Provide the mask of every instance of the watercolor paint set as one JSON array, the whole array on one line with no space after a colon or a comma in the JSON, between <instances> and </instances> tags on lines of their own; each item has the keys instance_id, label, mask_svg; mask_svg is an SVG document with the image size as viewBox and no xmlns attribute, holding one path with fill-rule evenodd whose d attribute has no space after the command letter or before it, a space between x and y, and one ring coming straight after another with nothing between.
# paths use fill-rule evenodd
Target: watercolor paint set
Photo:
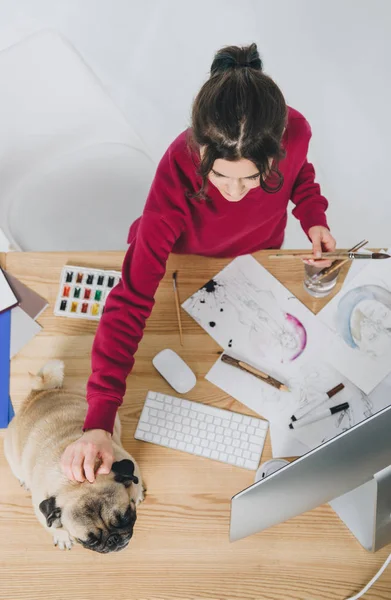
<instances>
[{"instance_id":1,"label":"watercolor paint set","mask_svg":"<svg viewBox=\"0 0 391 600\"><path fill-rule=\"evenodd\" d=\"M54 315L75 318L81 318L93 320L99 320L103 312L106 299L111 290L116 286L121 277L121 272L67 265L62 270L59 291L54 310Z\"/></svg>"}]
</instances>

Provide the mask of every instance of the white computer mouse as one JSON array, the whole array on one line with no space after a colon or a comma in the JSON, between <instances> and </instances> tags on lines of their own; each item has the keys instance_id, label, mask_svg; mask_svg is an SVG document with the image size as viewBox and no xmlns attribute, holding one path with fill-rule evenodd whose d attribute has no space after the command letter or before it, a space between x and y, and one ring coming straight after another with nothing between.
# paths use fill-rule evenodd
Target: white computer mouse
<instances>
[{"instance_id":1,"label":"white computer mouse","mask_svg":"<svg viewBox=\"0 0 391 600\"><path fill-rule=\"evenodd\" d=\"M184 394L191 390L196 385L196 376L187 364L183 360L180 356L170 349L164 349L155 356L152 361L156 369L169 384L179 393Z\"/></svg>"}]
</instances>

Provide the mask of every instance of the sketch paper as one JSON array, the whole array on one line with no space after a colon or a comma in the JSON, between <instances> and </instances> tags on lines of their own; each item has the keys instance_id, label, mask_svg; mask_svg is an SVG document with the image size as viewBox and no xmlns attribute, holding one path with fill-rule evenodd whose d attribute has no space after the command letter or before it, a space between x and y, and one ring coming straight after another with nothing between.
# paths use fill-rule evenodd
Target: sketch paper
<instances>
[{"instance_id":1,"label":"sketch paper","mask_svg":"<svg viewBox=\"0 0 391 600\"><path fill-rule=\"evenodd\" d=\"M295 438L288 434L282 423L274 422L270 424L270 432L273 458L281 457L300 456L317 447L326 440L321 430L317 430L312 424L294 432ZM388 375L367 397L363 392L361 403L357 402L358 396L348 400L353 406L353 413L346 415L350 420L348 428L345 423L341 420L342 428L337 427L336 435L366 418L387 407L391 404L391 375ZM334 435L329 435L326 439L330 439Z\"/></svg>"},{"instance_id":2,"label":"sketch paper","mask_svg":"<svg viewBox=\"0 0 391 600\"><path fill-rule=\"evenodd\" d=\"M311 450L311 448L307 446L297 438L287 434L286 428L283 428L281 424L274 422L269 424L270 437L272 449L272 454L273 458L282 458L302 456Z\"/></svg>"},{"instance_id":3,"label":"sketch paper","mask_svg":"<svg viewBox=\"0 0 391 600\"><path fill-rule=\"evenodd\" d=\"M315 361L306 363L298 370L292 370L286 379L290 392L279 391L251 375L224 363L219 359L205 377L214 384L261 416L270 421L273 457L299 455L297 442L309 450L334 437L377 412L391 403L391 376L369 396L364 393L333 367L323 362ZM344 389L330 399L326 397L316 410L322 410L345 402L349 402L349 409L317 422L295 430L288 429L292 415L301 407L314 400L325 398L325 393L340 383L344 383Z\"/></svg>"},{"instance_id":4,"label":"sketch paper","mask_svg":"<svg viewBox=\"0 0 391 600\"><path fill-rule=\"evenodd\" d=\"M252 257L247 255L235 259L212 280L208 282L182 305L185 310L224 348L240 353L242 359L252 360L255 366L264 370L273 369L281 375L290 370L291 365L299 365L323 350L323 338L328 333L326 327L288 290Z\"/></svg>"},{"instance_id":5,"label":"sketch paper","mask_svg":"<svg viewBox=\"0 0 391 600\"><path fill-rule=\"evenodd\" d=\"M206 379L224 391L229 395L247 406L252 410L261 416L272 422L280 419L286 410L294 410L296 404L294 396L289 392L281 391L265 383L248 372L243 371L223 362L220 357L206 375ZM242 359L241 355L235 352L230 351L229 353L233 358ZM257 366L247 359L246 362L252 366Z\"/></svg>"},{"instance_id":6,"label":"sketch paper","mask_svg":"<svg viewBox=\"0 0 391 600\"><path fill-rule=\"evenodd\" d=\"M328 337L329 355L329 361L367 394L371 392L391 371L391 261L373 261L343 288L317 316L320 321L329 327L330 333Z\"/></svg>"}]
</instances>

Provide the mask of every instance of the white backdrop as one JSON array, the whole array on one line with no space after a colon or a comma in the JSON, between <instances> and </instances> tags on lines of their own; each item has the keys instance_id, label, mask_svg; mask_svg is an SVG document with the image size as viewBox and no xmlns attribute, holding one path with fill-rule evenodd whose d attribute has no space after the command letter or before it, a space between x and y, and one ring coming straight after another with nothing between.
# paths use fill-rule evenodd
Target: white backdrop
<instances>
[{"instance_id":1,"label":"white backdrop","mask_svg":"<svg viewBox=\"0 0 391 600\"><path fill-rule=\"evenodd\" d=\"M330 201L329 222L340 246L348 246L366 236L372 246L390 246L391 205L387 183L391 127L390 123L391 1L384 0L281 0L277 3L269 0L142 0L65 0L3 0L0 4L0 48L43 28L53 28L70 42L99 79L117 106L143 142L147 152L156 164L173 138L188 125L192 99L207 76L214 52L223 45L257 43L267 73L271 75L282 89L288 102L307 117L313 129L313 139L310 152L324 193ZM290 218L285 246L302 247L306 241L297 223ZM140 206L134 206L135 217L141 213L143 202L140 198Z\"/></svg>"}]
</instances>

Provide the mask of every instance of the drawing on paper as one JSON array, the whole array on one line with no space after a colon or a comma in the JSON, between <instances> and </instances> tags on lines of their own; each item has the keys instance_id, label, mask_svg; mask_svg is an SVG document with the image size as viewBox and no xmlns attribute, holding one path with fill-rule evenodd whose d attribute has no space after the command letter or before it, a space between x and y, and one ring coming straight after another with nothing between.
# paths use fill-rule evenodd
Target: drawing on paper
<instances>
[{"instance_id":1,"label":"drawing on paper","mask_svg":"<svg viewBox=\"0 0 391 600\"><path fill-rule=\"evenodd\" d=\"M338 303L336 314L336 321L337 329L348 346L358 349L375 358L383 356L391 351L391 292L377 285L365 285L350 290Z\"/></svg>"},{"instance_id":2,"label":"drawing on paper","mask_svg":"<svg viewBox=\"0 0 391 600\"><path fill-rule=\"evenodd\" d=\"M295 432L294 435L303 443L312 448L331 439L337 435L346 431L358 423L371 416L388 404L388 394L381 399L377 396L376 400L362 391L339 373L332 366L325 364L306 364L295 377L290 379L289 384L297 400L297 408L305 406L309 403L322 397L324 401L312 410L316 411L345 402L349 402L349 409L341 412L327 419L312 424ZM344 383L344 389L330 399L325 397L325 393L339 383Z\"/></svg>"},{"instance_id":3,"label":"drawing on paper","mask_svg":"<svg viewBox=\"0 0 391 600\"><path fill-rule=\"evenodd\" d=\"M346 376L350 380L368 395L387 377L391 370L391 264L386 261L368 261L370 264L352 279L350 283L345 287L318 313L317 317L323 324L328 326L330 333L328 341L328 355L327 360Z\"/></svg>"},{"instance_id":4,"label":"drawing on paper","mask_svg":"<svg viewBox=\"0 0 391 600\"><path fill-rule=\"evenodd\" d=\"M188 300L183 305L190 315L226 348L234 348L245 347L254 357L265 358L280 363L292 362L302 354L307 344L307 333L304 325L296 316L281 309L273 292L268 289L261 289L239 265L233 274L227 268L206 284Z\"/></svg>"}]
</instances>

